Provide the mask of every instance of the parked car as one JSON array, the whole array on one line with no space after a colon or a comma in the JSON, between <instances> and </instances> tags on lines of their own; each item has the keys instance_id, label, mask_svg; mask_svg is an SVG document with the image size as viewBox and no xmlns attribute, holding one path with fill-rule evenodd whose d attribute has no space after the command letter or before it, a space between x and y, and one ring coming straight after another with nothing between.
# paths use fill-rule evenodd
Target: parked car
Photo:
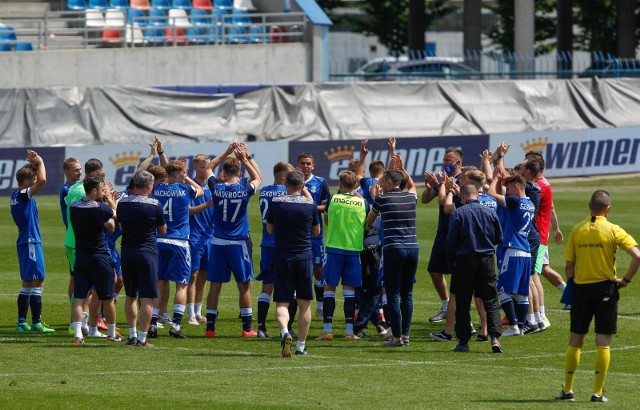
<instances>
[{"instance_id":1,"label":"parked car","mask_svg":"<svg viewBox=\"0 0 640 410\"><path fill-rule=\"evenodd\" d=\"M598 60L593 62L586 70L579 74L579 78L584 78L597 77L602 78L625 77L640 77L640 61L636 59L608 59L606 60Z\"/></svg>"},{"instance_id":2,"label":"parked car","mask_svg":"<svg viewBox=\"0 0 640 410\"><path fill-rule=\"evenodd\" d=\"M371 60L362 66L356 73L365 81L403 81L432 79L481 79L481 73L463 64L462 58L442 57L428 57L418 60L410 60L406 57L385 57Z\"/></svg>"}]
</instances>

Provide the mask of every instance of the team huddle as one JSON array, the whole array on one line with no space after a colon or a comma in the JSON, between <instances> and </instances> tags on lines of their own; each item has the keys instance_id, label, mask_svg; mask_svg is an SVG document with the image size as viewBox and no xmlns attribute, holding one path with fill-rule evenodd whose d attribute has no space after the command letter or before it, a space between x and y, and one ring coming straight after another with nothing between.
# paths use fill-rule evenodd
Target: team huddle
<instances>
[{"instance_id":1,"label":"team huddle","mask_svg":"<svg viewBox=\"0 0 640 410\"><path fill-rule=\"evenodd\" d=\"M283 357L306 354L313 298L316 302L315 316L325 324L316 340L333 341L337 287L342 284L345 340L372 339L365 332L370 323L387 348L409 347L413 309L413 290L418 264L419 244L416 232L417 187L396 151L396 139L389 139L390 162L370 161L366 177L367 139L361 142L360 157L349 162L349 170L339 173L339 190L332 195L326 180L314 174L313 155L301 153L295 165L280 161L273 166L274 184L261 187L262 173L245 143L231 143L226 151L212 159L202 153L193 157L194 178L188 177L186 160L168 160L158 137L124 192L117 192L106 182L100 159L91 159L82 166L72 157L63 162L66 181L59 195L62 217L66 230L65 246L70 268L69 296L72 304L69 331L78 345L88 336L139 347L153 347L149 341L167 326L169 336L184 340L183 318L191 325L206 324L205 337L217 338L218 303L223 284L236 280L243 337L269 338L267 318L273 296ZM452 351L468 353L472 334L478 342L489 342L492 353L503 353L500 337L534 334L551 327L544 308L544 292L538 276L542 275L561 291L570 290L567 309L571 310L572 337L567 355L568 375L558 400L573 400L572 383L583 340L593 316L596 321L597 344L607 356L611 333L615 333L615 306L595 308L589 297L599 297L599 289L584 291L590 284L604 282L626 287L640 265L637 243L616 225L613 254L618 246L633 257L632 264L622 280L615 277L615 264L603 279L592 273L585 282L583 273L598 266L580 263L584 249L573 230L566 253L570 286L549 266L548 239L563 240L554 210L550 183L543 177L544 161L542 154L530 151L516 168L508 169L503 163L510 146L503 143L493 152L485 150L479 167L463 166L461 149L447 148L441 173L426 172L421 203L437 200L439 207L437 230L427 269L443 305L429 321L445 323L445 329L429 336L439 342L458 341ZM19 187L11 198L11 212L19 231L17 245L22 285L18 298L17 332L55 332L41 320L44 261L37 208L33 197L47 181L44 161L35 151L27 150L27 164L15 174ZM248 212L250 197L258 195L263 225L258 279L263 285L257 301L257 327L253 323L251 288L254 272ZM116 301L123 286L126 297L124 309L128 325L128 337L121 337L116 328ZM596 191L590 205L593 218L607 215L610 204L606 191ZM600 383L597 375L593 401L607 401L602 392L609 356L601 359ZM477 332L471 322L470 304L474 297L480 323ZM167 312L171 282L175 287L172 315ZM206 281L211 284L205 302ZM609 336L608 344L602 342L602 334ZM121 237L120 253L115 247ZM27 323L29 308L32 321Z\"/></svg>"}]
</instances>

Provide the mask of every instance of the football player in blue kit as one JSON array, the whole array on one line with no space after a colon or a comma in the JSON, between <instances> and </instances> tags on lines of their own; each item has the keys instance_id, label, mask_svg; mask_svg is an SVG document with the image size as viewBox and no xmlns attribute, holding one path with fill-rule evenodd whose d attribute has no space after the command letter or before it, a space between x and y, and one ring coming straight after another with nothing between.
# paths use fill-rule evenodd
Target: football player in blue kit
<instances>
[{"instance_id":1,"label":"football player in blue kit","mask_svg":"<svg viewBox=\"0 0 640 410\"><path fill-rule=\"evenodd\" d=\"M169 332L170 336L181 339L186 338L181 329L181 321L186 309L187 295L187 288L191 272L191 263L189 243L189 209L192 198L203 196L202 188L196 183L186 176L186 163L180 160L169 161L165 168L168 175L167 183L155 184L152 196L159 201L162 207L165 221L167 225L167 235L158 238L158 290L160 296L156 302L148 334L149 338L157 337L157 320L159 309L165 310L168 302L169 292L169 282L173 282L177 285L174 297L173 318Z\"/></svg>"},{"instance_id":2,"label":"football player in blue kit","mask_svg":"<svg viewBox=\"0 0 640 410\"><path fill-rule=\"evenodd\" d=\"M52 333L56 331L41 321L43 284L46 277L38 211L36 202L32 197L46 184L46 170L43 160L35 151L27 150L27 163L16 172L16 178L18 185L18 190L13 192L10 201L11 215L18 229L17 250L22 285L18 298L18 321L16 325L16 332L25 332L30 331L44 333ZM32 319L31 327L25 321L30 307Z\"/></svg>"},{"instance_id":3,"label":"football player in blue kit","mask_svg":"<svg viewBox=\"0 0 640 410\"><path fill-rule=\"evenodd\" d=\"M249 200L260 186L261 178L249 159L245 146L234 143L220 156L211 161L206 167L212 170L224 158L223 171L225 182L221 182L211 173L207 183L211 191L214 208L214 226L207 280L211 282L207 300L207 326L205 336L216 337L215 327L219 297L223 283L229 282L233 273L239 292L239 304L242 323L242 337L256 337L257 333L252 327L251 281L253 280L253 271L249 237L249 226L247 208ZM247 170L250 179L245 183L241 182L242 166ZM236 157L228 157L233 151Z\"/></svg>"}]
</instances>

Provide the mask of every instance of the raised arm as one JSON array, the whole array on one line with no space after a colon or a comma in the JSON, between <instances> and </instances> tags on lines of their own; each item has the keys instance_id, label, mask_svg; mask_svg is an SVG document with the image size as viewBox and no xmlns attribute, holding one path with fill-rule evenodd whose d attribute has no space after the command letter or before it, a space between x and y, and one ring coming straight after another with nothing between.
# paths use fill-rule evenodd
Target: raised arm
<instances>
[{"instance_id":1,"label":"raised arm","mask_svg":"<svg viewBox=\"0 0 640 410\"><path fill-rule=\"evenodd\" d=\"M503 169L496 166L494 173L494 178L489 186L488 195L494 197L500 206L505 206L505 197L503 194L502 184L501 181L503 174Z\"/></svg>"},{"instance_id":2,"label":"raised arm","mask_svg":"<svg viewBox=\"0 0 640 410\"><path fill-rule=\"evenodd\" d=\"M206 166L207 176L213 175L214 169L218 167L234 150L237 146L237 143L232 143L228 146L227 150L222 153L211 160Z\"/></svg>"},{"instance_id":3,"label":"raised arm","mask_svg":"<svg viewBox=\"0 0 640 410\"><path fill-rule=\"evenodd\" d=\"M247 158L258 174L261 180L263 179L263 176L259 167L257 163L253 157L250 153L246 144L244 143L239 143L239 145L242 149L246 151L246 154Z\"/></svg>"},{"instance_id":4,"label":"raised arm","mask_svg":"<svg viewBox=\"0 0 640 410\"><path fill-rule=\"evenodd\" d=\"M37 177L35 182L29 189L29 195L33 196L45 185L46 181L46 170L43 159L34 151L30 150L27 150L27 155L26 160L30 163L35 166L37 170L36 173Z\"/></svg>"},{"instance_id":5,"label":"raised arm","mask_svg":"<svg viewBox=\"0 0 640 410\"><path fill-rule=\"evenodd\" d=\"M153 142L149 144L150 148L150 152L148 156L138 165L137 171L145 170L146 171L152 163L153 160L157 154L158 150L158 143L157 136L156 138Z\"/></svg>"},{"instance_id":6,"label":"raised arm","mask_svg":"<svg viewBox=\"0 0 640 410\"><path fill-rule=\"evenodd\" d=\"M165 152L161 141L156 135L154 142L157 143L157 151L160 163L160 165L164 167L168 164L168 160L165 154Z\"/></svg>"},{"instance_id":7,"label":"raised arm","mask_svg":"<svg viewBox=\"0 0 640 410\"><path fill-rule=\"evenodd\" d=\"M487 183L490 183L493 178L493 173L491 165L491 161L493 154L490 150L484 150L480 156L481 158L480 169L485 175Z\"/></svg>"},{"instance_id":8,"label":"raised arm","mask_svg":"<svg viewBox=\"0 0 640 410\"><path fill-rule=\"evenodd\" d=\"M365 165L367 156L369 151L367 147L368 140L366 139L361 140L360 152L360 156L357 168L356 169L356 173L358 181L364 178L365 172Z\"/></svg>"},{"instance_id":9,"label":"raised arm","mask_svg":"<svg viewBox=\"0 0 640 410\"><path fill-rule=\"evenodd\" d=\"M239 149L236 154L238 159L245 167L249 175L249 183L253 185L256 190L258 189L261 183L261 179L259 174L257 170L253 167L251 163L247 157L247 152L243 149Z\"/></svg>"},{"instance_id":10,"label":"raised arm","mask_svg":"<svg viewBox=\"0 0 640 410\"><path fill-rule=\"evenodd\" d=\"M185 176L185 182L191 186L196 190L196 198L201 197L204 195L204 192L201 186L190 178L191 177Z\"/></svg>"}]
</instances>

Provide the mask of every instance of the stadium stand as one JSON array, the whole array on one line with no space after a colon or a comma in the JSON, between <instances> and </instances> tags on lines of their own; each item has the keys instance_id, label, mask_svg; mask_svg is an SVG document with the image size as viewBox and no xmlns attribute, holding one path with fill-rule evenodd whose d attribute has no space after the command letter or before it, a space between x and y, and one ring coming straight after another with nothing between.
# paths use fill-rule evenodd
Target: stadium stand
<instances>
[{"instance_id":1,"label":"stadium stand","mask_svg":"<svg viewBox=\"0 0 640 410\"><path fill-rule=\"evenodd\" d=\"M110 0L109 5L110 9L125 9L125 10L129 9L129 1L127 0Z\"/></svg>"},{"instance_id":2,"label":"stadium stand","mask_svg":"<svg viewBox=\"0 0 640 410\"><path fill-rule=\"evenodd\" d=\"M193 7L194 9L207 10L213 10L214 8L212 4L211 0L193 0Z\"/></svg>"}]
</instances>

